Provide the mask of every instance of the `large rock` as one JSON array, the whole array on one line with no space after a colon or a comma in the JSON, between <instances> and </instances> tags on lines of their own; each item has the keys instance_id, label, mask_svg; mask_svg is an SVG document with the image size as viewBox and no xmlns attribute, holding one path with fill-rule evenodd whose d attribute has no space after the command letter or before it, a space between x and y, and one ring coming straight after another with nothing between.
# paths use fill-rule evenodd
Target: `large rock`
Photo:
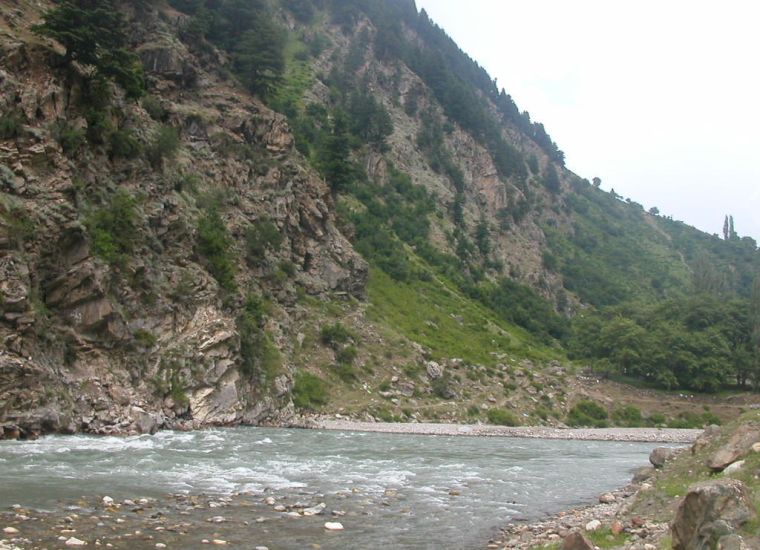
<instances>
[{"instance_id":1,"label":"large rock","mask_svg":"<svg viewBox=\"0 0 760 550\"><path fill-rule=\"evenodd\" d=\"M426 371L429 378L433 380L443 377L443 368L440 364L435 361L428 361L426 364Z\"/></svg>"},{"instance_id":2,"label":"large rock","mask_svg":"<svg viewBox=\"0 0 760 550\"><path fill-rule=\"evenodd\" d=\"M656 468L662 468L666 462L670 459L676 454L677 450L673 448L667 447L657 447L650 453L649 460L652 465Z\"/></svg>"},{"instance_id":3,"label":"large rock","mask_svg":"<svg viewBox=\"0 0 760 550\"><path fill-rule=\"evenodd\" d=\"M750 494L746 487L741 481L732 479L721 479L693 484L677 509L675 518L671 526L672 546L673 550L712 550L724 535L730 534L756 515Z\"/></svg>"},{"instance_id":4,"label":"large rock","mask_svg":"<svg viewBox=\"0 0 760 550\"><path fill-rule=\"evenodd\" d=\"M594 550L594 545L579 531L575 530L570 533L564 538L561 550Z\"/></svg>"},{"instance_id":5,"label":"large rock","mask_svg":"<svg viewBox=\"0 0 760 550\"><path fill-rule=\"evenodd\" d=\"M742 425L732 434L727 443L715 452L707 461L707 466L715 472L723 471L726 467L741 458L750 451L754 443L760 441L760 430L756 426L748 425Z\"/></svg>"}]
</instances>

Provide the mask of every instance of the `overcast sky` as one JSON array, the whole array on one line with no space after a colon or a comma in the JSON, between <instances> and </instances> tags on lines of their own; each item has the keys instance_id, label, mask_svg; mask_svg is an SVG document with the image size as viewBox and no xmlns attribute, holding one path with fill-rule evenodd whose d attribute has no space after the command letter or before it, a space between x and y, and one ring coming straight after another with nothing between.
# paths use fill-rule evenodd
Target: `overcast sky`
<instances>
[{"instance_id":1,"label":"overcast sky","mask_svg":"<svg viewBox=\"0 0 760 550\"><path fill-rule=\"evenodd\" d=\"M649 208L656 205L664 215L670 215L710 233L721 233L724 215L733 214L738 234L760 238L760 5L750 0L692 1L525 0L415 0L436 22L511 95L519 107L543 124L565 154L567 167L584 178L601 177L602 185Z\"/></svg>"}]
</instances>

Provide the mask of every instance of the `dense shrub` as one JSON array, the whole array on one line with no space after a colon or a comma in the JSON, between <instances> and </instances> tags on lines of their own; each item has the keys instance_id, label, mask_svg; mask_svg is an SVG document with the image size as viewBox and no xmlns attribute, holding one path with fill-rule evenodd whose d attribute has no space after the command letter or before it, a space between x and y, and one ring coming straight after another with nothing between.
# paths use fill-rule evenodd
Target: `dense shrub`
<instances>
[{"instance_id":1,"label":"dense shrub","mask_svg":"<svg viewBox=\"0 0 760 550\"><path fill-rule=\"evenodd\" d=\"M590 400L581 400L573 406L567 416L566 424L576 427L595 427L599 428L607 426L608 413L602 406L595 402Z\"/></svg>"},{"instance_id":2,"label":"dense shrub","mask_svg":"<svg viewBox=\"0 0 760 550\"><path fill-rule=\"evenodd\" d=\"M626 405L615 409L612 414L612 419L615 425L626 427L639 427L645 424L642 417L641 412L638 408L632 405Z\"/></svg>"},{"instance_id":3,"label":"dense shrub","mask_svg":"<svg viewBox=\"0 0 760 550\"><path fill-rule=\"evenodd\" d=\"M138 238L136 222L137 215L136 208L136 200L126 191L120 190L112 196L109 204L92 212L86 219L86 225L92 240L92 249L95 254L111 264L124 264L133 251Z\"/></svg>"},{"instance_id":4,"label":"dense shrub","mask_svg":"<svg viewBox=\"0 0 760 550\"><path fill-rule=\"evenodd\" d=\"M507 426L519 426L519 419L514 413L505 409L497 408L492 408L487 411L487 417L489 422L493 424Z\"/></svg>"},{"instance_id":5,"label":"dense shrub","mask_svg":"<svg viewBox=\"0 0 760 550\"><path fill-rule=\"evenodd\" d=\"M293 395L293 401L295 406L301 409L313 409L328 402L328 387L325 381L318 377L310 373L301 371L297 373L294 380Z\"/></svg>"},{"instance_id":6,"label":"dense shrub","mask_svg":"<svg viewBox=\"0 0 760 550\"><path fill-rule=\"evenodd\" d=\"M277 251L282 243L283 237L278 228L271 220L263 219L250 226L245 232L246 254L246 259L251 266L258 264L264 258L266 250L270 250Z\"/></svg>"},{"instance_id":7,"label":"dense shrub","mask_svg":"<svg viewBox=\"0 0 760 550\"><path fill-rule=\"evenodd\" d=\"M212 209L201 218L198 224L198 251L205 259L209 270L222 288L228 291L235 291L235 268L233 259L230 252L231 242L227 230L221 217L216 209Z\"/></svg>"},{"instance_id":8,"label":"dense shrub","mask_svg":"<svg viewBox=\"0 0 760 550\"><path fill-rule=\"evenodd\" d=\"M52 132L54 137L61 146L65 155L69 157L74 157L79 151L86 141L85 130L75 127L65 120L60 120L53 125Z\"/></svg>"},{"instance_id":9,"label":"dense shrub","mask_svg":"<svg viewBox=\"0 0 760 550\"><path fill-rule=\"evenodd\" d=\"M149 161L154 168L158 169L162 167L165 159L171 160L176 154L180 145L180 138L177 130L168 126L161 126L155 133L151 141L146 148L146 154Z\"/></svg>"},{"instance_id":10,"label":"dense shrub","mask_svg":"<svg viewBox=\"0 0 760 550\"><path fill-rule=\"evenodd\" d=\"M128 129L118 129L110 135L110 152L112 157L119 157L129 159L137 157L142 152L142 145L135 135L133 131Z\"/></svg>"},{"instance_id":11,"label":"dense shrub","mask_svg":"<svg viewBox=\"0 0 760 550\"><path fill-rule=\"evenodd\" d=\"M320 332L320 341L325 345L337 350L351 339L351 334L343 324L339 322L335 322L334 324L321 327Z\"/></svg>"}]
</instances>

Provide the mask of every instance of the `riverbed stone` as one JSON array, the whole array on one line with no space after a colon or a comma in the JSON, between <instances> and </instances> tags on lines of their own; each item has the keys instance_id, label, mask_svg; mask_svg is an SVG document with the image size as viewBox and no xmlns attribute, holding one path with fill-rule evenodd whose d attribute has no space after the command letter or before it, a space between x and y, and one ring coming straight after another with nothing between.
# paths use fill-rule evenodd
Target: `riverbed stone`
<instances>
[{"instance_id":1,"label":"riverbed stone","mask_svg":"<svg viewBox=\"0 0 760 550\"><path fill-rule=\"evenodd\" d=\"M65 545L71 547L82 547L87 545L87 542L86 542L75 537L71 537L66 540Z\"/></svg>"},{"instance_id":2,"label":"riverbed stone","mask_svg":"<svg viewBox=\"0 0 760 550\"><path fill-rule=\"evenodd\" d=\"M612 503L616 501L616 499L615 495L609 492L608 492L599 496L599 502L603 504L608 504Z\"/></svg>"},{"instance_id":3,"label":"riverbed stone","mask_svg":"<svg viewBox=\"0 0 760 550\"><path fill-rule=\"evenodd\" d=\"M598 519L594 519L586 523L585 528L586 532L591 532L595 531L601 527L601 523Z\"/></svg>"},{"instance_id":4,"label":"riverbed stone","mask_svg":"<svg viewBox=\"0 0 760 550\"><path fill-rule=\"evenodd\" d=\"M325 522L324 527L326 530L333 531L339 531L344 530L342 523L338 522Z\"/></svg>"}]
</instances>

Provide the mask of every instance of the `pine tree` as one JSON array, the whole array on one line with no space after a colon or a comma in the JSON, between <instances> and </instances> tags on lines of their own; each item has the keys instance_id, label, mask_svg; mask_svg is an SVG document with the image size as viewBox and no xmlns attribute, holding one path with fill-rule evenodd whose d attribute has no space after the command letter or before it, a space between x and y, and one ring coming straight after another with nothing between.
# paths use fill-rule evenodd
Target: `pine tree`
<instances>
[{"instance_id":1,"label":"pine tree","mask_svg":"<svg viewBox=\"0 0 760 550\"><path fill-rule=\"evenodd\" d=\"M32 28L35 33L57 40L65 49L64 62L68 65L73 62L93 68L98 77L111 79L123 87L129 97L136 98L143 94L144 86L142 68L137 57L126 49L127 42L125 29L126 25L114 2L110 0L64 0L55 7L43 14L43 23Z\"/></svg>"},{"instance_id":2,"label":"pine tree","mask_svg":"<svg viewBox=\"0 0 760 550\"><path fill-rule=\"evenodd\" d=\"M729 224L728 215L724 216L723 233L724 240L728 240L729 238Z\"/></svg>"},{"instance_id":3,"label":"pine tree","mask_svg":"<svg viewBox=\"0 0 760 550\"><path fill-rule=\"evenodd\" d=\"M760 275L757 275L753 282L749 305L750 334L751 364L751 374L752 380L755 390L760 389Z\"/></svg>"},{"instance_id":4,"label":"pine tree","mask_svg":"<svg viewBox=\"0 0 760 550\"><path fill-rule=\"evenodd\" d=\"M729 218L729 240L734 240L737 238L737 234L734 229L734 220L732 215L730 215Z\"/></svg>"}]
</instances>

